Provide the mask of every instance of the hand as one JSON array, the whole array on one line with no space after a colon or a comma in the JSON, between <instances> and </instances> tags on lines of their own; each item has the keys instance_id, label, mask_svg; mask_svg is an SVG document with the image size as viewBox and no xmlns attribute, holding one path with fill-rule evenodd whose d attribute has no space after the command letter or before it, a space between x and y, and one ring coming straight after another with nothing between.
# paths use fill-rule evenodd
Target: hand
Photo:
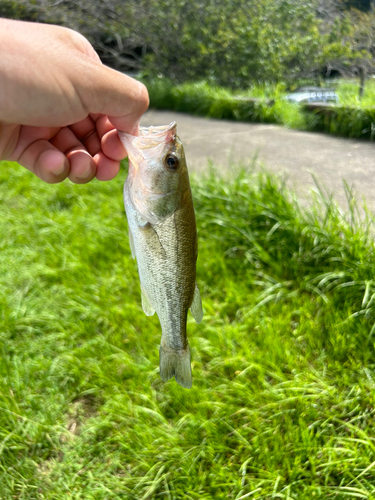
<instances>
[{"instance_id":1,"label":"hand","mask_svg":"<svg viewBox=\"0 0 375 500\"><path fill-rule=\"evenodd\" d=\"M148 106L148 94L145 86L133 79L101 64L98 56L88 41L78 33L62 27L0 19L0 159L16 161L33 172L44 181L51 183L59 182L67 178L76 183L86 183L95 177L100 180L109 180L115 177L119 171L120 161L126 157L126 152L118 138L117 129L137 135L140 118Z\"/></svg>"}]
</instances>

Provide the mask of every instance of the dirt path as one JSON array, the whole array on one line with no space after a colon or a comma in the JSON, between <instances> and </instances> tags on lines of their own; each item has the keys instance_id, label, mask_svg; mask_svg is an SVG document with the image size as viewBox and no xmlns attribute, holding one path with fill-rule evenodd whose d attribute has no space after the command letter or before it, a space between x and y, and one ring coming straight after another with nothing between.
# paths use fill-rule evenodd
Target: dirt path
<instances>
[{"instance_id":1,"label":"dirt path","mask_svg":"<svg viewBox=\"0 0 375 500\"><path fill-rule=\"evenodd\" d=\"M141 124L145 126L166 124L175 120L178 125L178 132L185 146L189 169L193 171L201 171L207 168L209 159L223 172L230 171L232 165L250 165L256 155L258 165L263 165L271 171L286 174L302 199L306 198L310 189L315 186L311 174L315 175L334 196L343 208L347 207L343 181L354 187L360 206L364 197L370 210L375 214L375 143L357 140L336 138L328 135L290 130L276 125L242 123L207 119L174 112L150 110L144 115Z\"/></svg>"}]
</instances>

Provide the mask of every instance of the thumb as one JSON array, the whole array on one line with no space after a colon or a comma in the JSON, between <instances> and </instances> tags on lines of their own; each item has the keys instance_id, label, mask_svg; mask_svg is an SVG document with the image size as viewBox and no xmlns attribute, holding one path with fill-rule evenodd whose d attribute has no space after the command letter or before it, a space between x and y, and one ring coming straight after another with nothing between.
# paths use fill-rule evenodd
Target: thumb
<instances>
[{"instance_id":1,"label":"thumb","mask_svg":"<svg viewBox=\"0 0 375 500\"><path fill-rule=\"evenodd\" d=\"M81 71L76 88L79 92L82 101L89 114L100 114L107 115L114 127L130 134L137 134L140 118L147 109L149 105L149 98L147 88L140 82L122 73L87 58L86 61L87 70L83 79Z\"/></svg>"}]
</instances>

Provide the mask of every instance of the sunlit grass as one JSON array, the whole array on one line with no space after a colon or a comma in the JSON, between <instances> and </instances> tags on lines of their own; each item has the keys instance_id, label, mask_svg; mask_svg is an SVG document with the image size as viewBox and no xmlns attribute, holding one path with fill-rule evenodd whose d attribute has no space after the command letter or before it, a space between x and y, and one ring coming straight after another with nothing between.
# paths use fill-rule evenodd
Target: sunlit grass
<instances>
[{"instance_id":1,"label":"sunlit grass","mask_svg":"<svg viewBox=\"0 0 375 500\"><path fill-rule=\"evenodd\" d=\"M325 132L340 136L375 140L375 81L369 79L366 83L364 96L361 101L358 96L359 82L343 80L331 83L331 87L335 88L340 100L337 106L330 107L327 111L312 109L307 109L303 106L289 102L285 98L287 94L287 88L286 84L250 85L248 89L241 92L235 92L222 88L210 85L204 81L193 83L184 83L176 85L169 80L162 78L148 78L144 80L149 90L151 107L174 110L213 118L260 123L274 123L301 130ZM327 81L322 87L329 85ZM299 86L295 83L294 89Z\"/></svg>"},{"instance_id":2,"label":"sunlit grass","mask_svg":"<svg viewBox=\"0 0 375 500\"><path fill-rule=\"evenodd\" d=\"M252 87L243 92L233 92L227 89L209 85L206 81L176 85L166 79L153 78L144 80L149 92L151 106L160 109L170 109L218 119L222 119L283 124L297 128L304 128L304 116L298 106L285 101L285 90L283 93L283 86L276 86Z\"/></svg>"},{"instance_id":3,"label":"sunlit grass","mask_svg":"<svg viewBox=\"0 0 375 500\"><path fill-rule=\"evenodd\" d=\"M349 105L365 107L375 107L375 78L370 78L365 81L364 93L362 99L360 99L359 94L359 80L342 80L337 83L336 91L339 97L340 101L343 105Z\"/></svg>"},{"instance_id":4,"label":"sunlit grass","mask_svg":"<svg viewBox=\"0 0 375 500\"><path fill-rule=\"evenodd\" d=\"M349 210L343 217L332 200L317 196L315 209L303 211L280 181L267 174L242 173L225 183L215 175L192 182L199 233L198 281L204 301L205 317L200 326L189 317L188 328L193 360L193 387L189 392L172 381L163 384L158 375L158 348L160 328L156 317L148 318L142 313L136 265L130 255L122 197L123 173L113 182L75 186L68 182L50 187L20 167L2 162L0 172L0 350L0 498L9 499L244 499L374 498L375 492L375 373L375 297L373 233L370 220L357 217L354 203L348 192Z\"/></svg>"}]
</instances>

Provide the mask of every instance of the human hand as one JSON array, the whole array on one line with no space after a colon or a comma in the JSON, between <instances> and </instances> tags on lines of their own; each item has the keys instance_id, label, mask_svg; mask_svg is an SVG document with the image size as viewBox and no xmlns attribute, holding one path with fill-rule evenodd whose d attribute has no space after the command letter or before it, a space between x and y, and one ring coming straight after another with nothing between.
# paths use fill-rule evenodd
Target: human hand
<instances>
[{"instance_id":1,"label":"human hand","mask_svg":"<svg viewBox=\"0 0 375 500\"><path fill-rule=\"evenodd\" d=\"M95 177L100 180L109 180L115 177L119 171L120 161L126 157L126 152L119 139L117 129L136 135L140 118L148 106L148 95L145 85L103 65L90 43L77 32L57 26L0 19L0 159L16 161L33 172L44 181L51 183L59 182L67 178L76 183L87 183Z\"/></svg>"}]
</instances>

